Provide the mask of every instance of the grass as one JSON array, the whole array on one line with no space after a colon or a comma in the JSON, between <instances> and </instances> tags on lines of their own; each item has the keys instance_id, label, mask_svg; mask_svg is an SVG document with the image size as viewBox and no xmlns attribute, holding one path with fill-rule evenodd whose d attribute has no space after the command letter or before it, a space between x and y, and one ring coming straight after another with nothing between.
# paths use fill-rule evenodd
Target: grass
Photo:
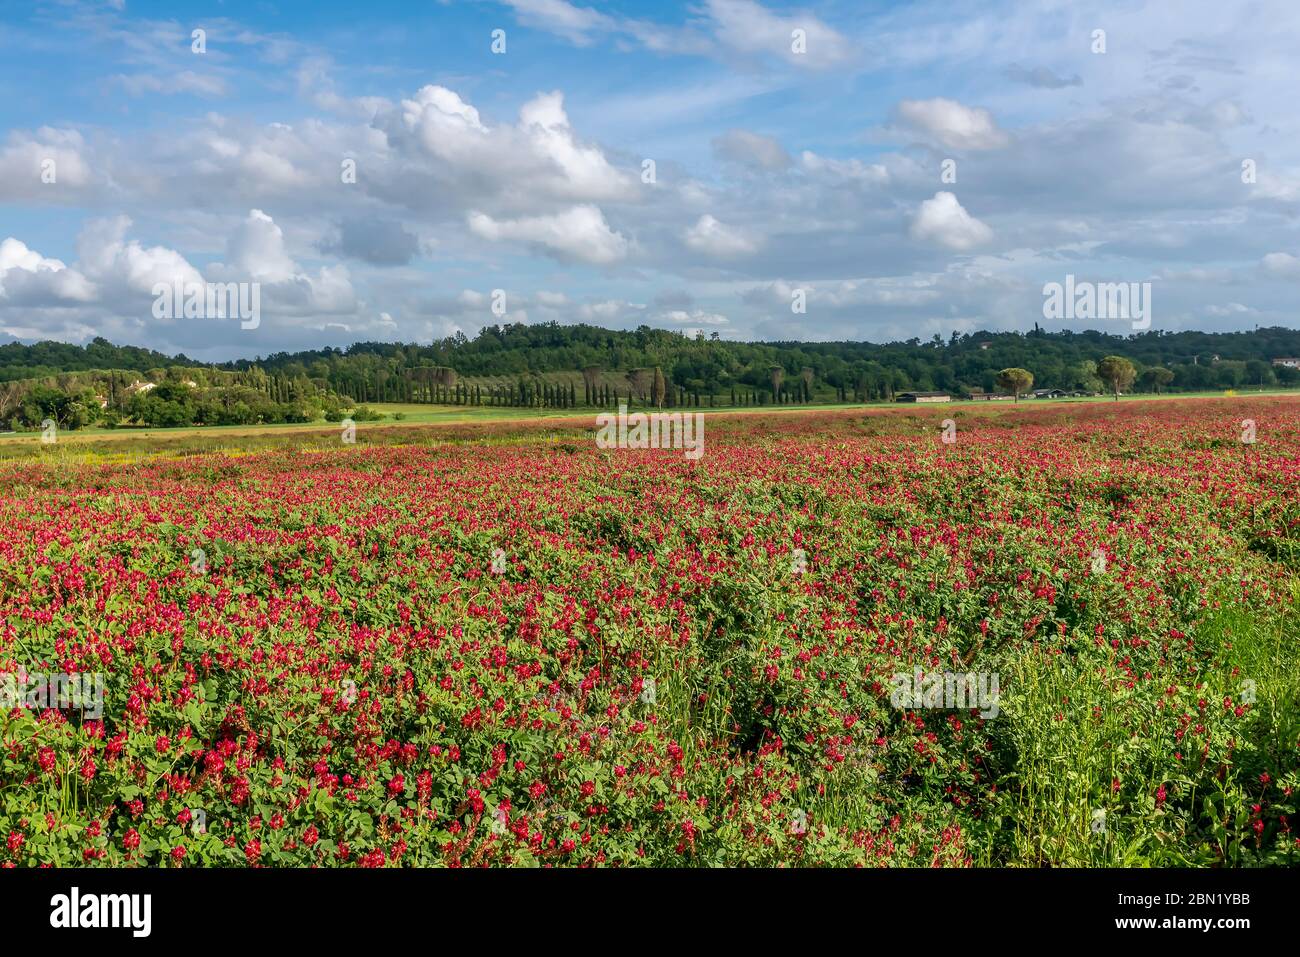
<instances>
[{"instance_id":1,"label":"grass","mask_svg":"<svg viewBox=\"0 0 1300 957\"><path fill-rule=\"evenodd\" d=\"M1300 655L1289 625L1300 612L1299 586L1291 608L1282 614L1262 615L1228 604L1208 616L1197 629L1196 644L1207 658L1202 687L1193 689L1185 705L1193 711L1198 698L1217 709L1226 696L1236 702L1254 700L1247 728L1228 765L1198 774L1193 753L1181 755L1188 769L1185 779L1162 777L1157 769L1177 767L1170 711L1151 710L1149 696L1116 696L1115 651L1105 656L1052 654L1038 647L1021 652L1004 666L1005 684L1016 690L1003 696L998 733L1005 756L1015 764L1014 784L980 838L977 862L987 866L1168 867L1240 865L1263 862L1253 845L1247 809L1260 798L1260 768L1277 766L1280 755L1294 751L1300 738ZM1186 795L1160 809L1151 797L1161 785L1181 786ZM1193 857L1185 849L1203 848Z\"/></svg>"},{"instance_id":2,"label":"grass","mask_svg":"<svg viewBox=\"0 0 1300 957\"><path fill-rule=\"evenodd\" d=\"M57 444L42 445L39 432L0 434L0 459L39 456L45 459L80 461L83 457L131 459L149 455L232 454L261 449L296 447L306 449L332 447L339 441L340 427L337 423L316 422L312 423L162 428L92 428L60 434ZM398 444L456 438L428 431L428 427L553 422L558 426L594 427L595 416L608 408L544 409L482 406L440 406L410 403L373 403L368 406L386 415L383 421L357 423L358 444ZM1026 405L1032 408L1116 401L1108 396L1042 400L1024 399L1022 403L957 400L940 404L901 404L893 402L846 403L834 402L785 406L703 407L690 409L710 416L789 415L831 411L851 412L860 409L909 411L957 409L997 414ZM1120 403L1226 397L1222 391L1208 392L1121 396ZM1237 392L1237 398L1297 394L1287 390Z\"/></svg>"}]
</instances>

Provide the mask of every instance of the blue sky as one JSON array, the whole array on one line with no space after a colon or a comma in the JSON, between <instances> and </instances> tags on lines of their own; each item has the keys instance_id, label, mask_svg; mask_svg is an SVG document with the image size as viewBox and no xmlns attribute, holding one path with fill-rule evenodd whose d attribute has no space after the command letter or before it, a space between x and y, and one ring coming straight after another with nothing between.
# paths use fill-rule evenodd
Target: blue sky
<instances>
[{"instance_id":1,"label":"blue sky","mask_svg":"<svg viewBox=\"0 0 1300 957\"><path fill-rule=\"evenodd\" d=\"M1211 2L758 3L753 0L587 4L556 0L494 2L0 3L0 339L87 341L93 335L215 359L370 339L424 341L498 322L582 321L626 329L645 324L734 338L895 339L1040 325L1128 329L1124 321L1048 322L1041 312L1046 281L1152 282L1152 328L1225 329L1296 324L1300 280L1298 128L1291 104L1300 11L1290 0ZM155 319L152 287L173 281L260 283L263 321L253 330L232 319ZM356 182L342 182L344 161L356 162ZM491 50L496 30L505 31L505 52Z\"/></svg>"}]
</instances>

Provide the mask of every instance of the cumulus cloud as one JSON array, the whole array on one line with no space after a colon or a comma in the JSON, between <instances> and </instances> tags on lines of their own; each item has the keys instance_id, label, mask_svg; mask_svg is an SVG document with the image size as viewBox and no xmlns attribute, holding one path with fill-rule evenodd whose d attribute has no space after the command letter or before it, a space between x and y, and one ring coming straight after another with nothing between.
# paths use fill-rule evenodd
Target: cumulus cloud
<instances>
[{"instance_id":1,"label":"cumulus cloud","mask_svg":"<svg viewBox=\"0 0 1300 957\"><path fill-rule=\"evenodd\" d=\"M133 224L129 217L122 215L89 221L77 238L77 260L72 266L41 256L13 237L0 244L0 306L80 304L93 307L108 317L120 317L139 330L147 320L155 286L215 282L258 282L262 286L263 311L282 318L351 313L359 307L346 266L324 266L313 273L297 264L286 250L283 232L270 216L255 208L231 233L226 248L226 262L209 263L201 273L183 254L165 245L146 245L127 235Z\"/></svg>"},{"instance_id":2,"label":"cumulus cloud","mask_svg":"<svg viewBox=\"0 0 1300 957\"><path fill-rule=\"evenodd\" d=\"M323 313L345 313L354 311L358 305L347 267L342 265L323 266L313 274L298 264L288 251L283 231L271 216L259 209L253 209L234 231L227 242L226 262L208 267L214 278L230 281L254 281L262 285L264 297L273 305L293 314L312 312Z\"/></svg>"},{"instance_id":3,"label":"cumulus cloud","mask_svg":"<svg viewBox=\"0 0 1300 957\"><path fill-rule=\"evenodd\" d=\"M479 197L480 203L514 208L541 207L546 201L587 202L634 198L636 180L629 172L615 168L599 148L580 142L569 122L560 92L543 93L523 105L516 125L487 126L476 109L446 87L432 85L421 88L412 98L403 100L399 110L377 116L376 124L388 136L389 146L400 151L411 145L417 146L425 159L437 160L438 166L414 169Z\"/></svg>"},{"instance_id":4,"label":"cumulus cloud","mask_svg":"<svg viewBox=\"0 0 1300 957\"><path fill-rule=\"evenodd\" d=\"M78 271L67 267L61 260L45 257L12 236L0 243L0 299L9 304L87 303L94 299L95 291L92 284Z\"/></svg>"},{"instance_id":5,"label":"cumulus cloud","mask_svg":"<svg viewBox=\"0 0 1300 957\"><path fill-rule=\"evenodd\" d=\"M0 204L6 205L6 231L41 249L7 253L0 317L4 329L181 346L214 342L201 325L151 326L146 280L190 269L213 282L261 274L267 316L255 349L315 347L361 335L426 339L501 321L489 306L456 301L461 285L510 286L510 322L536 316L631 327L644 322L708 330L710 316L726 316L739 335L877 336L970 328L1023 328L1041 313L1041 269L1120 270L1133 276L1167 275L1161 321L1232 326L1240 321L1293 322L1294 225L1300 194L1289 113L1276 95L1300 22L1285 0L1260 0L1273 29L1242 33L1224 4L1191 0L1198 37L1183 40L1146 4L1109 13L1131 57L1091 57L1083 28L1062 28L1055 0L1030 0L1009 18L1004 0L934 16L930 6L816 9L853 25L851 38L787 3L704 0L639 21L595 0L511 0L500 19L602 49L600 67L640 77L625 90L578 82L582 107L517 71L482 73L470 85L449 71L411 85L425 65L394 47L371 70L355 59L336 69L325 47L231 39L277 59L238 57L215 46L202 64L186 53L187 27L124 19L113 27L123 46L77 42L78 24L68 24L69 55L99 55L113 89L137 94L80 130L46 128L0 133ZM938 161L960 155L961 195L983 222L939 190ZM193 111L171 92L217 95L216 77L233 100L229 113ZM984 108L946 98L897 101L892 90L977 90ZM803 327L789 314L789 287L797 275L813 310ZM853 127L882 115L895 140L855 137ZM40 162L54 158L58 186L40 183ZM644 157L658 160L658 182L640 182ZM511 54L531 45L527 31L511 28ZM1258 182L1240 180L1244 158L1258 163ZM791 50L793 30L806 30L807 54ZM67 255L79 229L94 249ZM342 160L356 163L356 182L340 181ZM138 224L130 230L105 228L124 213ZM800 75L839 61L829 77ZM510 279L492 274L509 253Z\"/></svg>"},{"instance_id":6,"label":"cumulus cloud","mask_svg":"<svg viewBox=\"0 0 1300 957\"><path fill-rule=\"evenodd\" d=\"M878 185L888 183L890 179L889 171L882 163L865 163L858 159L841 160L823 157L811 151L804 151L800 157L800 164L805 172L815 175L823 175L834 179L855 181L866 184Z\"/></svg>"},{"instance_id":7,"label":"cumulus cloud","mask_svg":"<svg viewBox=\"0 0 1300 957\"><path fill-rule=\"evenodd\" d=\"M130 217L121 215L89 222L77 240L78 264L84 273L104 289L150 296L156 283L202 283L203 276L183 255L171 248L159 245L146 247L136 240L125 237L132 224Z\"/></svg>"},{"instance_id":8,"label":"cumulus cloud","mask_svg":"<svg viewBox=\"0 0 1300 957\"><path fill-rule=\"evenodd\" d=\"M568 305L570 300L564 293L545 290L538 290L534 295L534 297L540 305L551 308L559 308Z\"/></svg>"},{"instance_id":9,"label":"cumulus cloud","mask_svg":"<svg viewBox=\"0 0 1300 957\"><path fill-rule=\"evenodd\" d=\"M1290 279L1300 279L1300 259L1290 254L1282 252L1274 252L1266 255L1262 258L1261 265L1266 274L1275 278Z\"/></svg>"},{"instance_id":10,"label":"cumulus cloud","mask_svg":"<svg viewBox=\"0 0 1300 957\"><path fill-rule=\"evenodd\" d=\"M258 209L253 209L231 237L227 250L229 265L252 279L273 282L289 279L298 273L298 268L285 249L283 231L270 216Z\"/></svg>"},{"instance_id":11,"label":"cumulus cloud","mask_svg":"<svg viewBox=\"0 0 1300 957\"><path fill-rule=\"evenodd\" d=\"M92 183L92 170L86 158L87 147L82 134L76 130L42 127L34 132L12 131L0 151L0 201L35 200L57 203L67 201L70 190L74 192Z\"/></svg>"},{"instance_id":12,"label":"cumulus cloud","mask_svg":"<svg viewBox=\"0 0 1300 957\"><path fill-rule=\"evenodd\" d=\"M667 325L699 327L728 325L729 320L726 316L697 309L688 311L684 310L672 310L659 313L654 317L657 321Z\"/></svg>"},{"instance_id":13,"label":"cumulus cloud","mask_svg":"<svg viewBox=\"0 0 1300 957\"><path fill-rule=\"evenodd\" d=\"M611 323L623 316L632 308L631 304L619 299L607 299L599 301L582 303L578 308L577 313L579 319L591 322Z\"/></svg>"},{"instance_id":14,"label":"cumulus cloud","mask_svg":"<svg viewBox=\"0 0 1300 957\"><path fill-rule=\"evenodd\" d=\"M739 229L725 225L709 214L701 215L696 223L685 231L684 238L686 245L693 250L704 255L719 258L732 258L753 254L761 244L759 240L749 236Z\"/></svg>"},{"instance_id":15,"label":"cumulus cloud","mask_svg":"<svg viewBox=\"0 0 1300 957\"><path fill-rule=\"evenodd\" d=\"M932 277L874 277L833 281L798 283L782 280L749 288L742 295L743 301L765 309L782 308L788 309L796 293L802 291L807 305L819 309L849 309L866 306L920 306L935 302L942 297Z\"/></svg>"},{"instance_id":16,"label":"cumulus cloud","mask_svg":"<svg viewBox=\"0 0 1300 957\"><path fill-rule=\"evenodd\" d=\"M559 257L599 265L614 263L626 257L628 249L627 239L609 228L600 209L593 205L580 205L558 214L519 218L511 220L497 220L481 212L470 213L467 223L474 234L490 241L509 240L527 243Z\"/></svg>"},{"instance_id":17,"label":"cumulus cloud","mask_svg":"<svg viewBox=\"0 0 1300 957\"><path fill-rule=\"evenodd\" d=\"M1000 148L1008 144L1009 136L998 128L990 112L982 108L965 106L959 102L944 98L934 98L925 100L902 100L896 108L896 119L900 125L951 149L962 150L984 150Z\"/></svg>"},{"instance_id":18,"label":"cumulus cloud","mask_svg":"<svg viewBox=\"0 0 1300 957\"><path fill-rule=\"evenodd\" d=\"M932 198L922 202L912 223L910 233L914 239L939 245L952 250L965 251L988 242L992 237L992 231L988 226L971 216L961 205L953 193L940 190Z\"/></svg>"}]
</instances>

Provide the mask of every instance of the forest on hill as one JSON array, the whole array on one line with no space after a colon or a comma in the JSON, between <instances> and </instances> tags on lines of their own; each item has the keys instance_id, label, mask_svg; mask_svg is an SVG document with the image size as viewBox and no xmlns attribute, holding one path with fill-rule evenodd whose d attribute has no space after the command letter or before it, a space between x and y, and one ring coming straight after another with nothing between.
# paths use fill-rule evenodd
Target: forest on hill
<instances>
[{"instance_id":1,"label":"forest on hill","mask_svg":"<svg viewBox=\"0 0 1300 957\"><path fill-rule=\"evenodd\" d=\"M1274 361L1300 355L1300 331L1278 327L1230 333L1152 331L1130 336L1085 332L974 333L879 344L864 342L740 342L645 327L630 331L550 323L487 326L471 339L460 333L428 344L373 342L211 364L96 338L83 346L54 342L0 344L0 424L30 429L49 417L72 429L89 423L168 425L330 420L365 403L403 402L560 408L602 406L621 400L650 405L744 405L797 402L858 402L888 400L903 391L997 392L1002 369L1028 369L1037 388L1095 392L1104 389L1096 364L1106 356L1121 355L1135 366L1134 391L1183 391L1283 387L1300 385L1300 370Z\"/></svg>"}]
</instances>

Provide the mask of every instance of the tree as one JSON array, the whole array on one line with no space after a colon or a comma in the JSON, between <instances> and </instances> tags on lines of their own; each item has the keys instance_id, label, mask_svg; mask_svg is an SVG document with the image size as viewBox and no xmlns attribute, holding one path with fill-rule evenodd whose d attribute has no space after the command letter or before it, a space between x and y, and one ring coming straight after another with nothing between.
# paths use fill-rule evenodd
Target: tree
<instances>
[{"instance_id":1,"label":"tree","mask_svg":"<svg viewBox=\"0 0 1300 957\"><path fill-rule=\"evenodd\" d=\"M588 365L582 368L582 372L588 404L594 404L596 400L596 390L603 370L601 366L597 365Z\"/></svg>"},{"instance_id":2,"label":"tree","mask_svg":"<svg viewBox=\"0 0 1300 957\"><path fill-rule=\"evenodd\" d=\"M1017 403L1020 394L1027 391L1032 387L1034 380L1033 374L1022 368L1012 367L1001 370L997 375L997 382L1000 389L1013 391Z\"/></svg>"},{"instance_id":3,"label":"tree","mask_svg":"<svg viewBox=\"0 0 1300 957\"><path fill-rule=\"evenodd\" d=\"M803 397L806 402L811 399L811 389L814 378L814 370L806 366L801 368L800 375L803 385Z\"/></svg>"},{"instance_id":4,"label":"tree","mask_svg":"<svg viewBox=\"0 0 1300 957\"><path fill-rule=\"evenodd\" d=\"M1128 359L1119 356L1109 355L1098 362L1097 373L1100 378L1111 387L1117 401L1121 391L1130 388L1136 377L1136 369Z\"/></svg>"},{"instance_id":5,"label":"tree","mask_svg":"<svg viewBox=\"0 0 1300 957\"><path fill-rule=\"evenodd\" d=\"M778 398L781 387L784 377L784 367L774 365L769 368L770 379L772 384L772 388L774 403Z\"/></svg>"},{"instance_id":6,"label":"tree","mask_svg":"<svg viewBox=\"0 0 1300 957\"><path fill-rule=\"evenodd\" d=\"M59 389L43 385L37 385L29 391L19 411L19 418L25 426L38 427L47 418L53 420L60 429L78 429L94 421L100 413L99 402L92 389L82 389L75 392L66 392Z\"/></svg>"},{"instance_id":7,"label":"tree","mask_svg":"<svg viewBox=\"0 0 1300 957\"><path fill-rule=\"evenodd\" d=\"M1245 364L1246 382L1264 387L1276 383L1276 377L1271 368L1269 363L1259 359L1248 359Z\"/></svg>"},{"instance_id":8,"label":"tree","mask_svg":"<svg viewBox=\"0 0 1300 957\"><path fill-rule=\"evenodd\" d=\"M1069 367L1066 374L1069 380L1068 385L1086 392L1099 392L1104 384L1097 375L1096 362L1089 360L1083 360Z\"/></svg>"},{"instance_id":9,"label":"tree","mask_svg":"<svg viewBox=\"0 0 1300 957\"><path fill-rule=\"evenodd\" d=\"M651 398L653 405L657 408L662 408L666 395L666 382L662 371L660 367L656 366L653 371L653 378L651 388Z\"/></svg>"},{"instance_id":10,"label":"tree","mask_svg":"<svg viewBox=\"0 0 1300 957\"><path fill-rule=\"evenodd\" d=\"M1159 394L1161 386L1169 384L1174 379L1174 373L1169 369L1159 366L1153 366L1143 370L1138 380L1154 392Z\"/></svg>"},{"instance_id":11,"label":"tree","mask_svg":"<svg viewBox=\"0 0 1300 957\"><path fill-rule=\"evenodd\" d=\"M626 376L630 386L630 394L634 393L637 398L645 402L653 381L653 370L646 368L637 368L628 372Z\"/></svg>"}]
</instances>

